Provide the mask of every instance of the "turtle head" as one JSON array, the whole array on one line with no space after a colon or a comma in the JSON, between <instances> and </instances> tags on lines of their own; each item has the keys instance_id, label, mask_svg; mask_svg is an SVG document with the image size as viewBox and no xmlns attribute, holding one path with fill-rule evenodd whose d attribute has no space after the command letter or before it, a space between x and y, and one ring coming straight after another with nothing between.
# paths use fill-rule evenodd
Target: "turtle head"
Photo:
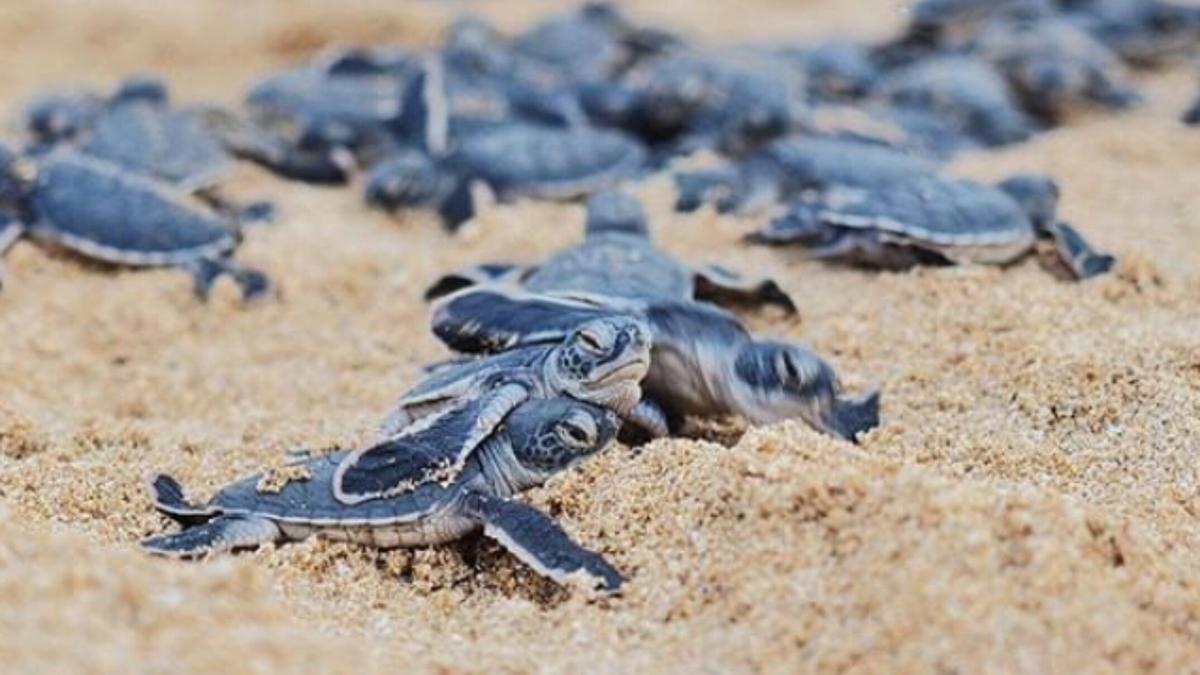
<instances>
[{"instance_id":1,"label":"turtle head","mask_svg":"<svg viewBox=\"0 0 1200 675\"><path fill-rule=\"evenodd\" d=\"M561 343L553 350L547 363L547 380L551 388L581 400L593 402L614 410L623 415L632 410L641 398L640 383L647 373L650 365L651 334L648 326L641 320L622 314L615 315L590 320L580 325Z\"/></svg>"},{"instance_id":2,"label":"turtle head","mask_svg":"<svg viewBox=\"0 0 1200 675\"><path fill-rule=\"evenodd\" d=\"M391 211L399 208L425 206L434 202L440 191L443 177L435 163L423 153L415 150L400 151L391 159L379 165L372 170L368 178L365 198L369 204Z\"/></svg>"},{"instance_id":3,"label":"turtle head","mask_svg":"<svg viewBox=\"0 0 1200 675\"><path fill-rule=\"evenodd\" d=\"M167 104L169 97L167 85L161 78L147 75L133 75L120 82L113 96L113 101L120 103L137 101L155 104Z\"/></svg>"},{"instance_id":4,"label":"turtle head","mask_svg":"<svg viewBox=\"0 0 1200 675\"><path fill-rule=\"evenodd\" d=\"M514 454L525 473L538 482L605 448L615 439L620 427L620 419L616 414L606 408L568 398L535 399L522 404L506 419L505 424Z\"/></svg>"},{"instance_id":5,"label":"turtle head","mask_svg":"<svg viewBox=\"0 0 1200 675\"><path fill-rule=\"evenodd\" d=\"M878 425L878 395L871 394L860 400L847 400L839 396L840 387L833 369L816 355L800 346L770 341L755 341L742 348L735 362L734 372L743 400L742 411L751 421L762 424L800 417L810 425L834 436L853 441L856 435Z\"/></svg>"},{"instance_id":6,"label":"turtle head","mask_svg":"<svg viewBox=\"0 0 1200 675\"><path fill-rule=\"evenodd\" d=\"M618 190L605 190L596 193L590 197L587 203L587 211L586 232L587 236L612 233L628 234L644 237L649 236L645 213L637 199Z\"/></svg>"},{"instance_id":7,"label":"turtle head","mask_svg":"<svg viewBox=\"0 0 1200 675\"><path fill-rule=\"evenodd\" d=\"M96 98L87 94L50 94L38 98L31 102L24 112L25 127L38 143L51 144L73 138L83 130L98 113L99 106Z\"/></svg>"},{"instance_id":8,"label":"turtle head","mask_svg":"<svg viewBox=\"0 0 1200 675\"><path fill-rule=\"evenodd\" d=\"M1026 213L1033 223L1039 230L1055 222L1060 191L1057 184L1047 176L1039 174L1017 174L1006 179L998 185L999 189L1013 199Z\"/></svg>"}]
</instances>

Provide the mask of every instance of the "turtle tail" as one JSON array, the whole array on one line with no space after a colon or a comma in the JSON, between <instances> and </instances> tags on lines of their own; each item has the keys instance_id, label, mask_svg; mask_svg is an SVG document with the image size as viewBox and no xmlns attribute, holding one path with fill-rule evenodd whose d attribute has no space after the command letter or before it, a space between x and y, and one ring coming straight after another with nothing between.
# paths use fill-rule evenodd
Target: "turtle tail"
<instances>
[{"instance_id":1,"label":"turtle tail","mask_svg":"<svg viewBox=\"0 0 1200 675\"><path fill-rule=\"evenodd\" d=\"M155 507L160 512L185 526L197 525L211 520L214 514L205 508L196 506L187 501L184 489L176 479L166 473L161 473L152 476L148 481Z\"/></svg>"},{"instance_id":2,"label":"turtle tail","mask_svg":"<svg viewBox=\"0 0 1200 675\"><path fill-rule=\"evenodd\" d=\"M858 434L866 432L878 426L880 422L880 394L877 390L856 399L838 398L831 413L828 423L831 430L839 436L852 442L857 442Z\"/></svg>"}]
</instances>

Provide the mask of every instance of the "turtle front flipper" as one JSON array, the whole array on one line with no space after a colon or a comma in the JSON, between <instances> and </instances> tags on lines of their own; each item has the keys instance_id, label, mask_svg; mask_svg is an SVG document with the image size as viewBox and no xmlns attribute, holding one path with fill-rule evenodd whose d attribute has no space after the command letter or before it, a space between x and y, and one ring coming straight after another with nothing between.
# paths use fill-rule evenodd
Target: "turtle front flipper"
<instances>
[{"instance_id":1,"label":"turtle front flipper","mask_svg":"<svg viewBox=\"0 0 1200 675\"><path fill-rule=\"evenodd\" d=\"M25 233L25 226L15 215L7 213L0 212L0 261L12 247ZM0 264L0 289L2 289L4 281L3 274L3 266Z\"/></svg>"},{"instance_id":2,"label":"turtle front flipper","mask_svg":"<svg viewBox=\"0 0 1200 675\"><path fill-rule=\"evenodd\" d=\"M612 315L613 310L585 300L530 293L514 289L492 287L467 289L446 297L438 302L433 311L432 325L434 334L452 350L467 353L491 353L521 346L559 342L564 339L576 328L587 321Z\"/></svg>"},{"instance_id":3,"label":"turtle front flipper","mask_svg":"<svg viewBox=\"0 0 1200 675\"><path fill-rule=\"evenodd\" d=\"M216 281L222 276L228 275L238 284L244 300L250 301L267 296L272 288L272 283L264 273L241 265L226 257L200 258L181 266L193 275L194 293L201 300L207 300Z\"/></svg>"},{"instance_id":4,"label":"turtle front flipper","mask_svg":"<svg viewBox=\"0 0 1200 675\"><path fill-rule=\"evenodd\" d=\"M624 421L634 426L651 439L664 438L670 435L672 425L666 413L658 403L649 399L642 399L628 415L624 416Z\"/></svg>"},{"instance_id":5,"label":"turtle front flipper","mask_svg":"<svg viewBox=\"0 0 1200 675\"><path fill-rule=\"evenodd\" d=\"M141 546L151 554L177 558L196 558L215 553L231 552L238 549L251 548L280 540L283 536L278 526L271 520L263 517L222 515L214 518L207 523L187 528L178 533L152 537L142 541Z\"/></svg>"},{"instance_id":6,"label":"turtle front flipper","mask_svg":"<svg viewBox=\"0 0 1200 675\"><path fill-rule=\"evenodd\" d=\"M431 482L448 482L457 478L468 458L496 429L512 411L529 397L529 390L523 385L512 383L501 385L476 399L447 409L409 426L397 435L371 447L350 453L340 462L334 474L332 484L334 496L342 503L352 505L374 499L388 498Z\"/></svg>"},{"instance_id":7,"label":"turtle front flipper","mask_svg":"<svg viewBox=\"0 0 1200 675\"><path fill-rule=\"evenodd\" d=\"M850 399L840 397L836 399L832 410L828 416L828 428L836 435L844 439L857 443L857 436L880 425L880 395L878 391L873 391L859 398Z\"/></svg>"},{"instance_id":8,"label":"turtle front flipper","mask_svg":"<svg viewBox=\"0 0 1200 675\"><path fill-rule=\"evenodd\" d=\"M623 581L620 573L599 554L581 547L547 515L526 504L476 492L467 494L463 501L463 510L481 522L486 536L494 540L537 573L563 585L581 585L588 589L611 593L617 592Z\"/></svg>"},{"instance_id":9,"label":"turtle front flipper","mask_svg":"<svg viewBox=\"0 0 1200 675\"><path fill-rule=\"evenodd\" d=\"M530 271L529 267L507 264L481 264L461 271L442 276L424 292L425 301L432 301L468 287L515 282Z\"/></svg>"},{"instance_id":10,"label":"turtle front flipper","mask_svg":"<svg viewBox=\"0 0 1200 675\"><path fill-rule=\"evenodd\" d=\"M1115 263L1115 257L1109 254L1101 253L1094 249L1074 227L1062 221L1057 221L1044 228L1053 240L1057 254L1077 280L1084 280L1108 272Z\"/></svg>"},{"instance_id":11,"label":"turtle front flipper","mask_svg":"<svg viewBox=\"0 0 1200 675\"><path fill-rule=\"evenodd\" d=\"M753 305L772 305L780 307L789 315L797 313L797 308L793 300L773 279L749 279L718 265L708 265L695 270L695 285L694 294L696 299L708 301L721 305L748 304Z\"/></svg>"},{"instance_id":12,"label":"turtle front flipper","mask_svg":"<svg viewBox=\"0 0 1200 675\"><path fill-rule=\"evenodd\" d=\"M149 479L148 484L155 507L158 511L186 527L198 525L209 521L216 515L212 509L195 505L187 501L184 489L180 483L170 475L164 474L156 474Z\"/></svg>"}]
</instances>

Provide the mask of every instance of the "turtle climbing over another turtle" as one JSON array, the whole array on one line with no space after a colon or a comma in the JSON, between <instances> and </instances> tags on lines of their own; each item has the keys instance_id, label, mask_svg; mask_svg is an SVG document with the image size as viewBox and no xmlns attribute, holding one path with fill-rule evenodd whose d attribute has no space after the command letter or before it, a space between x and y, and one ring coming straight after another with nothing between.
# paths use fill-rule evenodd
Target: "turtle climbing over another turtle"
<instances>
[{"instance_id":1,"label":"turtle climbing over another turtle","mask_svg":"<svg viewBox=\"0 0 1200 675\"><path fill-rule=\"evenodd\" d=\"M659 418L659 428L638 420L638 425L652 436L679 430L687 416L709 417L735 414L760 425L798 417L817 430L851 441L879 424L879 396L876 391L858 398L845 397L833 367L800 345L754 339L734 316L715 306L688 300L658 299L637 300L565 293L533 293L509 286L481 286L462 290L436 301L433 316L433 332L450 348L466 354L492 353L505 349L529 349L529 345L552 344L592 321L610 317L635 317L649 326L651 341L649 371L644 380L640 420ZM488 358L505 357L505 351Z\"/></svg>"},{"instance_id":2,"label":"turtle climbing over another turtle","mask_svg":"<svg viewBox=\"0 0 1200 675\"><path fill-rule=\"evenodd\" d=\"M259 297L270 291L270 283L266 275L233 262L230 257L241 241L236 223L172 185L123 170L118 166L63 147L38 158L19 156L0 146L0 204L11 216L2 238L8 246L21 235L62 247L96 261L128 267L177 267L193 273L196 294L204 299L218 276L229 274L239 285L245 298Z\"/></svg>"},{"instance_id":3,"label":"turtle climbing over another turtle","mask_svg":"<svg viewBox=\"0 0 1200 675\"><path fill-rule=\"evenodd\" d=\"M486 396L494 399L498 412L484 416L491 421L502 415L505 406L511 407L529 398L571 397L604 406L657 435L661 425L654 411L640 408L641 392L638 384L646 375L650 358L650 333L643 321L631 316L612 315L581 323L568 332L556 332L554 338L521 349L514 343L499 342L489 345L489 351L502 351L486 358L452 362L436 369L404 394L381 425L380 435L385 438L398 434L408 427L471 400Z\"/></svg>"},{"instance_id":4,"label":"turtle climbing over another turtle","mask_svg":"<svg viewBox=\"0 0 1200 675\"><path fill-rule=\"evenodd\" d=\"M772 221L766 230L750 235L750 241L771 245L800 244L812 258L844 261L870 267L901 269L921 264L1008 264L1030 253L1038 239L1051 239L1061 259L1075 277L1082 280L1108 271L1115 262L1112 256L1096 252L1073 227L1057 219L1058 188L1051 179L1037 175L1017 175L994 186L931 176L866 191L856 200L835 205L794 202L785 215Z\"/></svg>"},{"instance_id":5,"label":"turtle climbing over another turtle","mask_svg":"<svg viewBox=\"0 0 1200 675\"><path fill-rule=\"evenodd\" d=\"M932 56L890 73L879 85L879 94L893 106L930 112L933 117L942 120L941 132L964 136L977 144L989 147L1001 146L1026 140L1033 134L1035 126L1014 98L1004 77L988 61L965 55Z\"/></svg>"},{"instance_id":6,"label":"turtle climbing over another turtle","mask_svg":"<svg viewBox=\"0 0 1200 675\"><path fill-rule=\"evenodd\" d=\"M1057 123L1072 110L1090 105L1117 110L1127 109L1140 101L1141 97L1125 79L1123 65L1113 52L1082 29L1063 19L997 21L989 24L972 44L977 54L991 62L1004 74L1028 110L1049 123Z\"/></svg>"},{"instance_id":7,"label":"turtle climbing over another turtle","mask_svg":"<svg viewBox=\"0 0 1200 675\"><path fill-rule=\"evenodd\" d=\"M487 264L442 277L427 290L425 298L431 300L475 284L514 283L532 292L561 292L598 295L640 301L658 299L687 300L697 299L726 304L772 304L793 315L797 308L789 296L772 280L748 280L721 266L713 265L692 269L669 256L650 241L645 212L636 198L615 190L597 192L588 201L584 242L559 252L539 265L529 267L500 264Z\"/></svg>"},{"instance_id":8,"label":"turtle climbing over another turtle","mask_svg":"<svg viewBox=\"0 0 1200 675\"><path fill-rule=\"evenodd\" d=\"M719 212L745 212L768 204L814 193L818 194L841 189L867 190L936 172L936 163L880 144L857 139L813 136L798 136L779 140L739 162L714 169L676 174L677 210L691 212L708 202L714 202Z\"/></svg>"},{"instance_id":9,"label":"turtle climbing over another turtle","mask_svg":"<svg viewBox=\"0 0 1200 675\"><path fill-rule=\"evenodd\" d=\"M511 498L611 445L619 428L619 420L606 409L570 399L548 399L525 401L484 433L476 433L472 417L481 414L483 401L458 409L426 426L367 450L362 456L372 458L377 449L385 449L385 457L411 460L398 464L387 461L358 473L338 473L349 453L341 452L303 462L308 477L290 481L276 492L259 491L260 476L252 476L221 489L204 505L189 504L180 483L163 473L152 478L151 487L156 509L184 526L180 532L149 537L141 545L153 555L190 558L316 536L386 548L438 545L480 530L536 572L561 584L576 584L605 592L617 592L622 582L621 574L598 554L578 546L548 515ZM420 481L429 461L469 445L461 473L444 483ZM384 484L418 482L413 488L385 497L369 497L349 505L336 497L339 480L343 490L381 492Z\"/></svg>"}]
</instances>

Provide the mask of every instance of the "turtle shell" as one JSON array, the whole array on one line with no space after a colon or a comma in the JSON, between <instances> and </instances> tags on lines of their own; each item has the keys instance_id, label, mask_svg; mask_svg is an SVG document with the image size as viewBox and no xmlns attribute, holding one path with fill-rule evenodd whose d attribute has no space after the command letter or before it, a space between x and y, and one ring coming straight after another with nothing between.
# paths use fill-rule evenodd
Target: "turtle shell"
<instances>
[{"instance_id":1,"label":"turtle shell","mask_svg":"<svg viewBox=\"0 0 1200 675\"><path fill-rule=\"evenodd\" d=\"M277 521L316 526L386 525L415 522L438 511L459 491L455 486L445 487L437 483L425 483L407 492L385 499L377 499L351 505L337 501L332 488L334 472L348 453L340 452L312 460L304 464L309 477L288 481L279 491L259 491L262 475L255 475L236 482L220 490L211 500L210 506L225 514L240 514L261 516ZM470 483L480 475L478 461L470 461L454 485Z\"/></svg>"},{"instance_id":2,"label":"turtle shell","mask_svg":"<svg viewBox=\"0 0 1200 675\"><path fill-rule=\"evenodd\" d=\"M229 253L237 246L237 238L222 219L171 185L124 171L116 165L68 150L60 150L46 157L39 165L37 179L29 203L34 221L31 232L89 257L112 263L136 266L169 266Z\"/></svg>"},{"instance_id":3,"label":"turtle shell","mask_svg":"<svg viewBox=\"0 0 1200 675\"><path fill-rule=\"evenodd\" d=\"M485 181L501 196L525 195L537 198L564 199L579 196L612 184L640 169L645 162L645 152L639 143L619 133L585 128L561 129L519 125L511 125L473 134L464 138L454 158L455 165L466 175Z\"/></svg>"},{"instance_id":4,"label":"turtle shell","mask_svg":"<svg viewBox=\"0 0 1200 675\"><path fill-rule=\"evenodd\" d=\"M655 247L645 237L616 233L592 235L580 245L567 249L551 257L524 279L522 285L528 290L537 292L558 291L580 292L634 299L691 299L694 288L692 271Z\"/></svg>"},{"instance_id":5,"label":"turtle shell","mask_svg":"<svg viewBox=\"0 0 1200 675\"><path fill-rule=\"evenodd\" d=\"M952 262L1003 263L1011 261L1028 251L1036 237L1033 225L1019 204L999 189L976 182L929 177L908 181L862 194L858 200L819 212L822 223L846 228L875 230L888 242L936 251Z\"/></svg>"},{"instance_id":6,"label":"turtle shell","mask_svg":"<svg viewBox=\"0 0 1200 675\"><path fill-rule=\"evenodd\" d=\"M183 110L174 110L148 101L132 101L114 106L101 116L91 130L83 147L84 152L132 171L157 177L189 190L210 187L233 168L233 163L220 141L204 129L196 117Z\"/></svg>"},{"instance_id":7,"label":"turtle shell","mask_svg":"<svg viewBox=\"0 0 1200 675\"><path fill-rule=\"evenodd\" d=\"M936 172L936 165L926 160L877 144L833 137L797 137L774 142L751 162L762 162L774 168L782 178L782 192L786 195L793 195L812 189L821 190L840 187L870 190L909 180L915 176L928 175Z\"/></svg>"}]
</instances>

